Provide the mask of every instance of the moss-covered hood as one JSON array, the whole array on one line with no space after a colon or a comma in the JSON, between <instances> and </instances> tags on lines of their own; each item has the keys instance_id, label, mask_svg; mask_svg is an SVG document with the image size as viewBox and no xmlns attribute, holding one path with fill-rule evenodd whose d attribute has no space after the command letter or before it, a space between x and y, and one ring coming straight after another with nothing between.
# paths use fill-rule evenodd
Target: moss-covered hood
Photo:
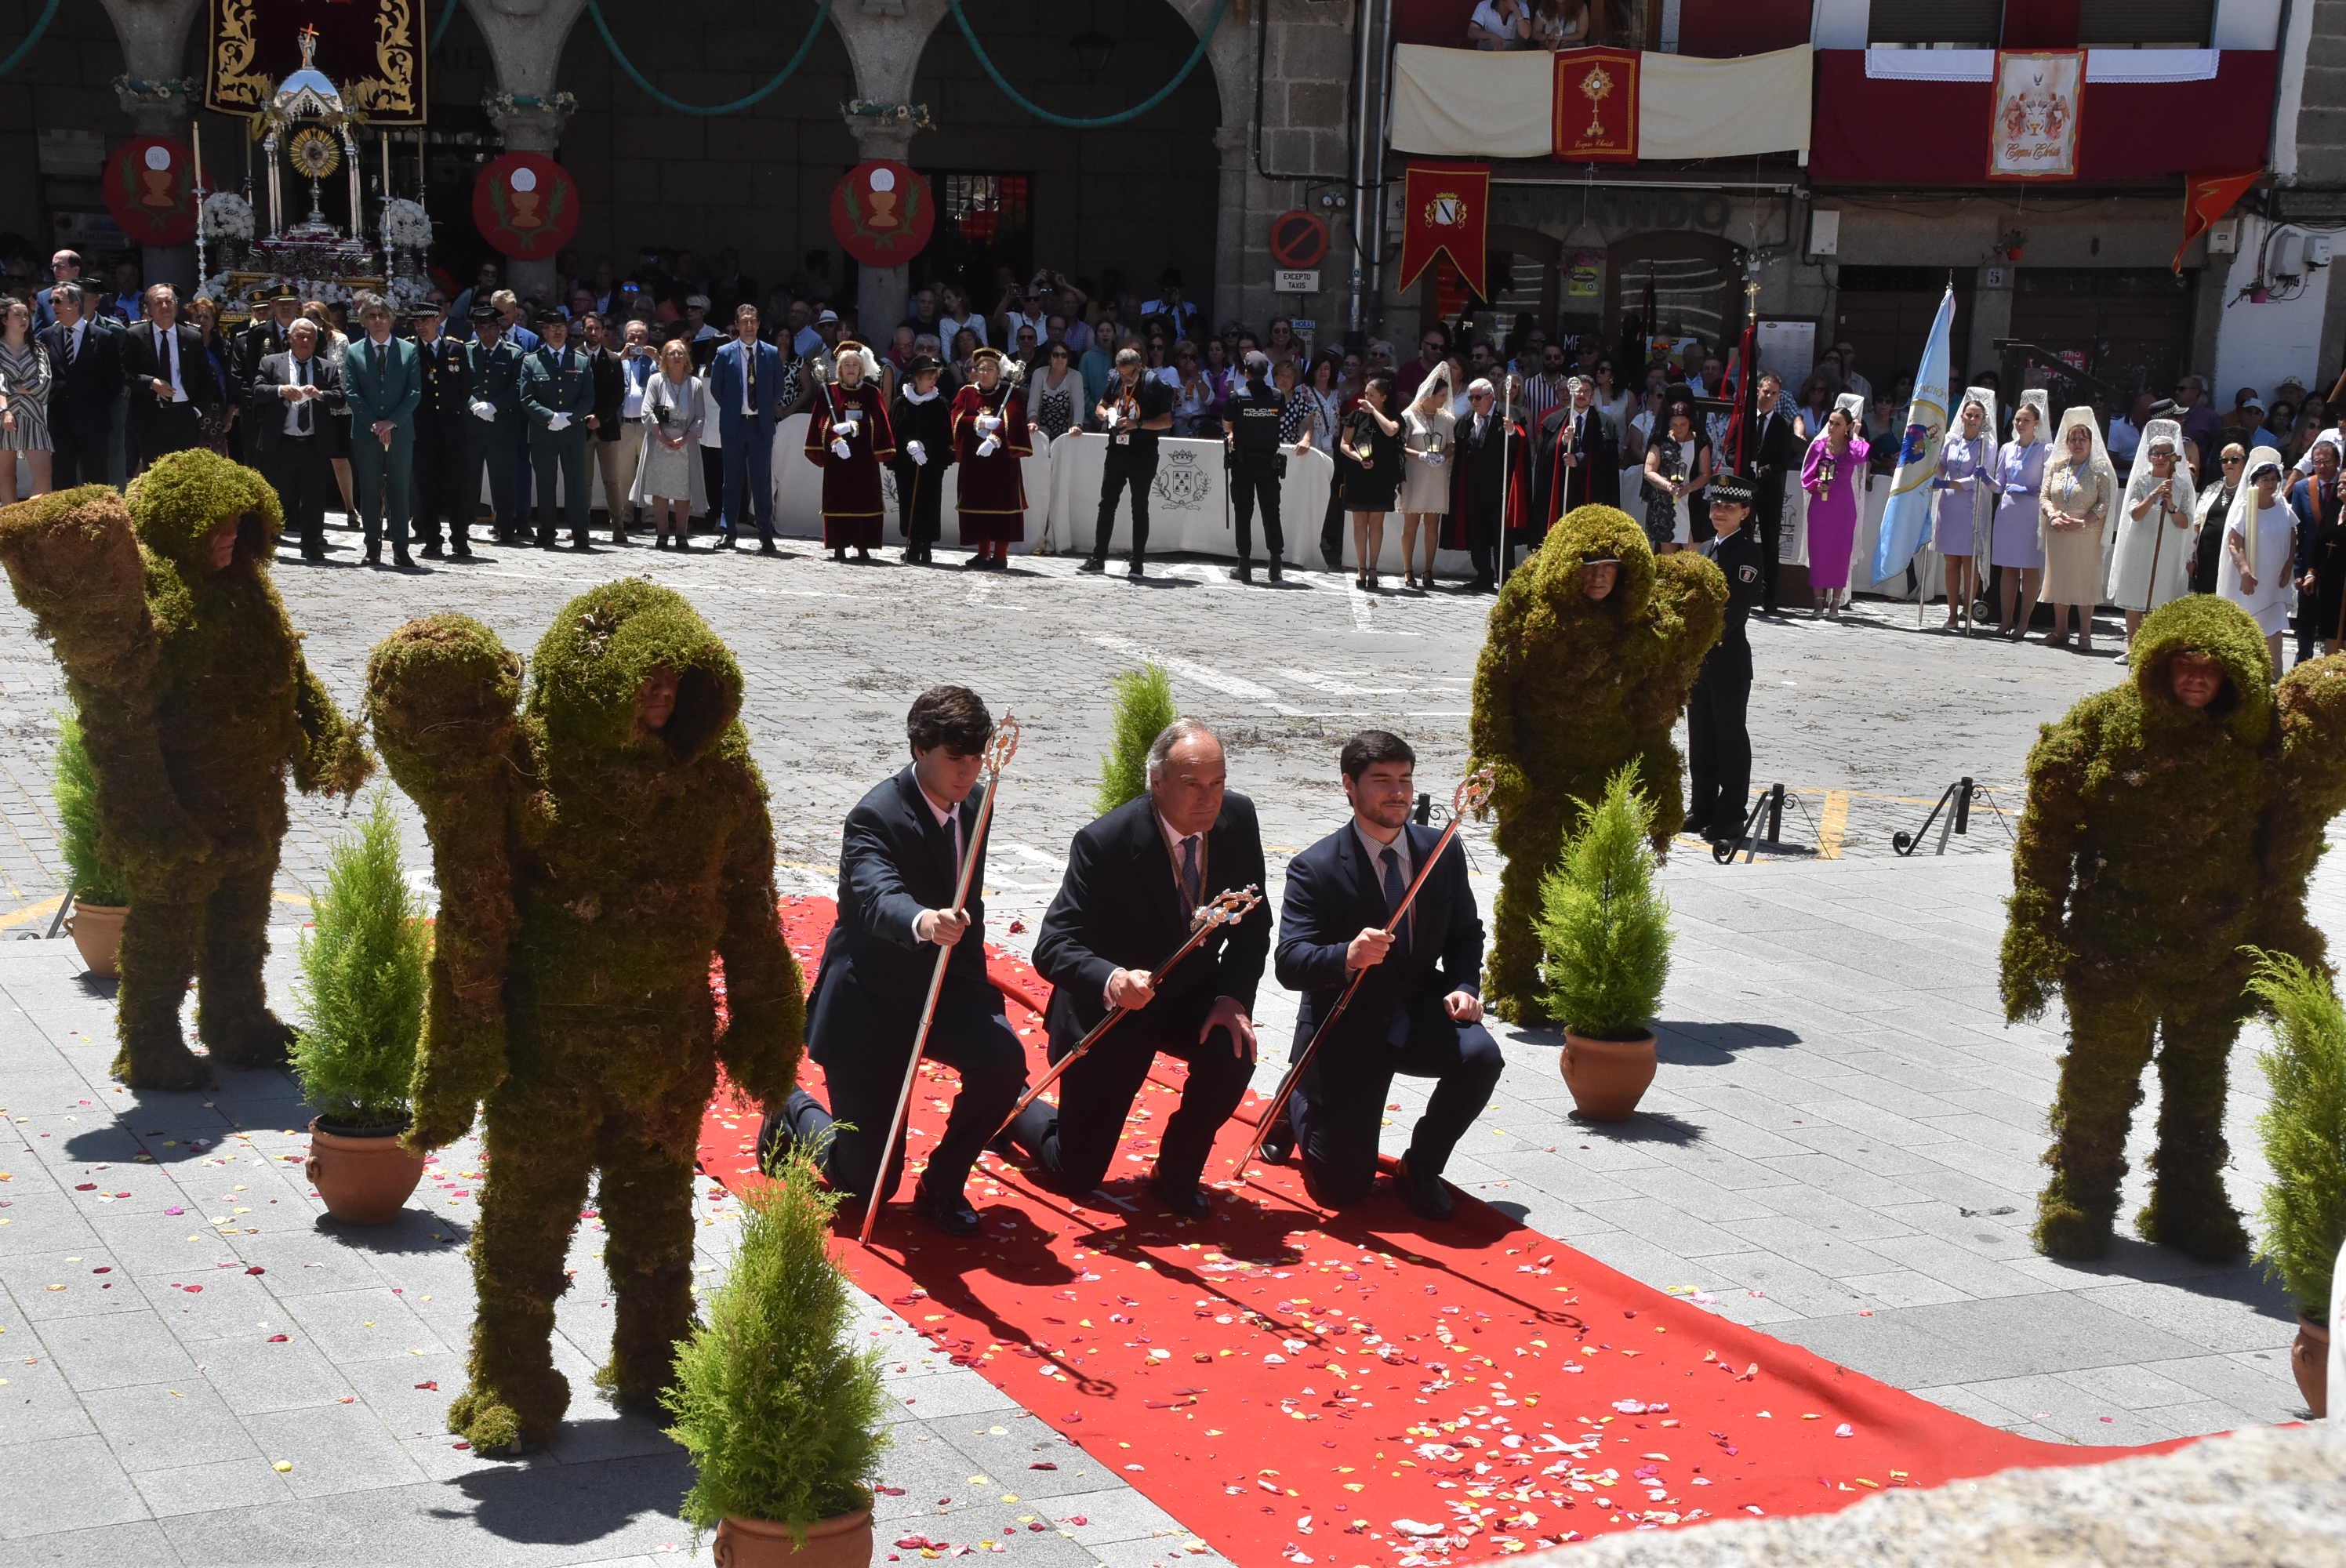
<instances>
[{"instance_id":1,"label":"moss-covered hood","mask_svg":"<svg viewBox=\"0 0 2346 1568\"><path fill-rule=\"evenodd\" d=\"M1620 564L1616 587L1606 600L1625 620L1641 616L1651 599L1655 580L1655 560L1643 527L1622 510L1603 504L1586 504L1567 514L1550 529L1539 552L1541 585L1547 593L1580 593L1580 563L1590 557L1617 559Z\"/></svg>"},{"instance_id":2,"label":"moss-covered hood","mask_svg":"<svg viewBox=\"0 0 2346 1568\"><path fill-rule=\"evenodd\" d=\"M2132 677L2143 707L2146 726L2181 726L2217 718L2244 742L2257 745L2268 736L2273 718L2267 641L2253 618L2235 604L2207 595L2191 595L2171 602L2152 612L2141 625L2133 644ZM2228 687L2207 709L2195 711L2182 706L2173 697L2168 666L2174 656L2188 651L2216 657L2224 668Z\"/></svg>"},{"instance_id":3,"label":"moss-covered hood","mask_svg":"<svg viewBox=\"0 0 2346 1568\"><path fill-rule=\"evenodd\" d=\"M536 648L528 709L553 746L595 752L645 752L658 745L680 762L706 754L737 718L743 691L740 671L729 651L678 593L638 579L624 579L590 590L565 606ZM637 697L644 681L662 665L678 673L678 687L675 712L657 740L640 735L636 721Z\"/></svg>"},{"instance_id":4,"label":"moss-covered hood","mask_svg":"<svg viewBox=\"0 0 2346 1568\"><path fill-rule=\"evenodd\" d=\"M195 448L157 459L129 488L128 502L133 526L141 544L153 555L168 561L185 576L198 579L210 575L206 542L222 522L239 522L239 562L264 562L285 524L277 492L260 473L209 451Z\"/></svg>"}]
</instances>

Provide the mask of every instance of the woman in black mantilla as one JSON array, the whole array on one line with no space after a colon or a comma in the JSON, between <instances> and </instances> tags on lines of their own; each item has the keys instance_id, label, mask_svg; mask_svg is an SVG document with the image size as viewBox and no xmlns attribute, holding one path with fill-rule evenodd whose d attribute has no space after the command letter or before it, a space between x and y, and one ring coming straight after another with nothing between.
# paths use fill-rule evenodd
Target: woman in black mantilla
<instances>
[{"instance_id":1,"label":"woman in black mantilla","mask_svg":"<svg viewBox=\"0 0 2346 1568\"><path fill-rule=\"evenodd\" d=\"M933 546L939 537L945 469L954 460L950 419L951 404L937 385L943 366L935 357L922 353L913 359L890 409L890 423L897 439L896 455L891 462L905 547L902 558L908 564L933 564Z\"/></svg>"}]
</instances>

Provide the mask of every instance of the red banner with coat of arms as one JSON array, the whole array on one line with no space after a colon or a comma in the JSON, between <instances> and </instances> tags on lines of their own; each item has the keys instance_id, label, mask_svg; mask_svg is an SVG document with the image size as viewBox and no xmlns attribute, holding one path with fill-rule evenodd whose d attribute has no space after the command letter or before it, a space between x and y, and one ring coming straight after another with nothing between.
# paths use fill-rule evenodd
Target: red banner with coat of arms
<instances>
[{"instance_id":1,"label":"red banner with coat of arms","mask_svg":"<svg viewBox=\"0 0 2346 1568\"><path fill-rule=\"evenodd\" d=\"M1406 166L1403 198L1404 216L1399 287L1407 290L1437 257L1446 253L1468 289L1477 297L1484 295L1491 169L1487 164L1423 163L1413 161Z\"/></svg>"},{"instance_id":2,"label":"red banner with coat of arms","mask_svg":"<svg viewBox=\"0 0 2346 1568\"><path fill-rule=\"evenodd\" d=\"M1552 157L1560 160L1588 162L1633 162L1638 159L1640 55L1635 50L1606 48L1565 49L1556 53L1552 115Z\"/></svg>"}]
</instances>

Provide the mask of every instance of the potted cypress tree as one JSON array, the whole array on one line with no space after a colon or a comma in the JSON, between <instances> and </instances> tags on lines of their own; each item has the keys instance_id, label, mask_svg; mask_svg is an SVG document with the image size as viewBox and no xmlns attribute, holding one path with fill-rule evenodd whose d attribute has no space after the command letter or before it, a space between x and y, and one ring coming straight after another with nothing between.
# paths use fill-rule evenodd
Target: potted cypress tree
<instances>
[{"instance_id":1,"label":"potted cypress tree","mask_svg":"<svg viewBox=\"0 0 2346 1568\"><path fill-rule=\"evenodd\" d=\"M1656 859L1649 837L1655 805L1634 783L1635 762L1613 773L1595 808L1576 801L1582 817L1558 863L1543 881L1539 934L1544 952L1544 1004L1566 1033L1561 1070L1581 1115L1590 1120L1618 1121L1631 1115L1657 1072L1656 1042L1650 1025L1668 973L1671 940L1667 900L1654 887Z\"/></svg>"},{"instance_id":2,"label":"potted cypress tree","mask_svg":"<svg viewBox=\"0 0 2346 1568\"><path fill-rule=\"evenodd\" d=\"M2327 1412L2327 1363L2332 1329L2328 1321L2335 1267L2346 1239L2346 1013L2326 973L2286 955L2260 952L2249 989L2273 1014L2275 1044L2257 1058L2270 1085L2270 1100L2256 1124L2273 1179L2261 1199L2259 1260L2288 1291L2300 1314L2300 1329L2291 1351L2292 1370L2311 1413L2319 1420Z\"/></svg>"},{"instance_id":3,"label":"potted cypress tree","mask_svg":"<svg viewBox=\"0 0 2346 1568\"><path fill-rule=\"evenodd\" d=\"M1119 672L1113 677L1114 696L1111 748L1101 759L1101 778L1095 799L1095 814L1104 816L1147 790L1147 752L1158 735L1178 717L1167 670L1150 662L1137 669Z\"/></svg>"},{"instance_id":4,"label":"potted cypress tree","mask_svg":"<svg viewBox=\"0 0 2346 1568\"><path fill-rule=\"evenodd\" d=\"M838 1196L823 1190L811 1150L801 1144L775 1162L770 1180L748 1196L742 1239L729 1276L706 1303L704 1321L678 1349L674 1384L661 1398L678 1420L668 1431L692 1454L698 1476L680 1510L698 1529L717 1528L714 1558L730 1568L864 1568L872 1556L870 1484L887 1436L878 1349L855 1347L852 1288L828 1251Z\"/></svg>"},{"instance_id":5,"label":"potted cypress tree","mask_svg":"<svg viewBox=\"0 0 2346 1568\"><path fill-rule=\"evenodd\" d=\"M400 857L397 828L387 792L378 792L358 834L332 846L323 893L313 905L314 930L301 942L299 991L310 1021L297 1031L290 1064L307 1098L321 1113L311 1122L311 1149L305 1170L333 1217L352 1224L379 1224L395 1217L420 1181L425 1161L399 1144L411 1118L410 1092L423 1023L431 936L420 901L406 881Z\"/></svg>"},{"instance_id":6,"label":"potted cypress tree","mask_svg":"<svg viewBox=\"0 0 2346 1568\"><path fill-rule=\"evenodd\" d=\"M72 882L68 892L75 904L67 927L89 973L101 979L117 976L117 957L128 900L128 885L120 871L101 850L96 779L77 716L60 715L53 791L59 820L59 849Z\"/></svg>"}]
</instances>

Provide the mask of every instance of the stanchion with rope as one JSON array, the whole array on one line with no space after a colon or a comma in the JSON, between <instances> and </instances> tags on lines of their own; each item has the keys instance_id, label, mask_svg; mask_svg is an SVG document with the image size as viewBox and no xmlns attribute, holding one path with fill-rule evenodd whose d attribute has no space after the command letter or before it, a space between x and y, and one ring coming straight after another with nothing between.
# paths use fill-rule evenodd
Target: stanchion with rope
<instances>
[{"instance_id":1,"label":"stanchion with rope","mask_svg":"<svg viewBox=\"0 0 2346 1568\"><path fill-rule=\"evenodd\" d=\"M859 1234L859 1244L869 1248L883 1195L890 1189L890 1168L898 1156L897 1145L953 950L951 946L940 945L900 1092L881 1153L880 1162ZM964 851L957 877L952 914L960 919L967 903L979 852L984 840L1005 769L1018 747L1019 724L1006 710L984 748L984 794Z\"/></svg>"},{"instance_id":2,"label":"stanchion with rope","mask_svg":"<svg viewBox=\"0 0 2346 1568\"><path fill-rule=\"evenodd\" d=\"M1234 1176L1241 1186L1278 1123L1286 1105L1321 1045L1327 1040L1370 972L1365 968L1356 971L1337 1001L1280 1084L1260 1117L1254 1135L1238 1164ZM1474 771L1462 780L1453 797L1451 819L1402 899L1388 915L1387 932L1394 931L1407 914L1423 886L1456 836L1468 812L1480 810L1489 800L1494 779L1494 770L1486 768Z\"/></svg>"}]
</instances>

